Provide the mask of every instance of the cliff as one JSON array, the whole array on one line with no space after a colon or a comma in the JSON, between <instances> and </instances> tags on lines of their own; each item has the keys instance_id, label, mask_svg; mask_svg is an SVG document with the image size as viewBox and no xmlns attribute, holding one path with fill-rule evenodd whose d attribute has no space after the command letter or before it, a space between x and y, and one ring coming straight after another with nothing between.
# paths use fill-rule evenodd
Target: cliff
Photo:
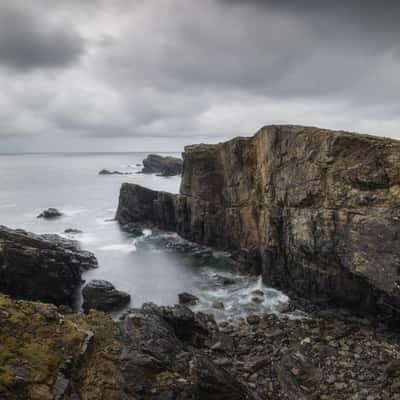
<instances>
[{"instance_id":1,"label":"cliff","mask_svg":"<svg viewBox=\"0 0 400 400\"><path fill-rule=\"evenodd\" d=\"M265 282L277 287L291 289L304 296L341 306L347 306L363 314L370 313L392 319L399 317L400 298L400 141L384 138L309 127L285 126L265 126L254 137L238 138L216 145L193 145L185 148L182 182L179 195L157 192L131 184L124 184L121 189L119 206L116 217L121 224L138 223L175 231L187 239L229 251L261 273Z\"/></svg>"}]
</instances>

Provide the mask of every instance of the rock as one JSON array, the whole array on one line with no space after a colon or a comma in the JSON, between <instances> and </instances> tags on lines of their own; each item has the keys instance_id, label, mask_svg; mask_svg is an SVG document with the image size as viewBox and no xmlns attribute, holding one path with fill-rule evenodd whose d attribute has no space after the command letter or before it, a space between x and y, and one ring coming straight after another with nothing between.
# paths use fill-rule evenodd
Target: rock
<instances>
[{"instance_id":1,"label":"rock","mask_svg":"<svg viewBox=\"0 0 400 400\"><path fill-rule=\"evenodd\" d=\"M261 320L259 316L257 315L251 315L247 316L246 320L248 324L253 325L258 324L260 321Z\"/></svg>"},{"instance_id":2,"label":"rock","mask_svg":"<svg viewBox=\"0 0 400 400\"><path fill-rule=\"evenodd\" d=\"M199 298L198 297L186 292L185 292L178 294L179 304L188 305L194 305L198 303L199 302Z\"/></svg>"},{"instance_id":3,"label":"rock","mask_svg":"<svg viewBox=\"0 0 400 400\"><path fill-rule=\"evenodd\" d=\"M396 323L400 317L400 297L398 267L400 263L400 248L399 244L400 216L397 211L400 205L400 144L397 140L301 126L282 125L264 127L255 136L237 138L221 144L187 146L183 155L184 165L180 194L176 195L148 190L137 185L124 184L121 188L117 219L121 224L133 222L176 232L185 239L230 252L250 270L262 274L264 282L271 286L289 289L305 297L328 304L349 308L361 315L371 314Z\"/></svg>"},{"instance_id":4,"label":"rock","mask_svg":"<svg viewBox=\"0 0 400 400\"><path fill-rule=\"evenodd\" d=\"M250 293L256 296L262 296L260 297L264 296L264 292L261 290L254 290Z\"/></svg>"},{"instance_id":5,"label":"rock","mask_svg":"<svg viewBox=\"0 0 400 400\"><path fill-rule=\"evenodd\" d=\"M129 303L131 298L129 294L125 292L117 290L110 282L102 280L92 280L82 289L83 301L83 308L87 313L90 309L94 309L107 312L121 309Z\"/></svg>"},{"instance_id":6,"label":"rock","mask_svg":"<svg viewBox=\"0 0 400 400\"><path fill-rule=\"evenodd\" d=\"M225 308L224 303L220 301L214 301L212 304L212 308L222 310L226 309Z\"/></svg>"},{"instance_id":7,"label":"rock","mask_svg":"<svg viewBox=\"0 0 400 400\"><path fill-rule=\"evenodd\" d=\"M58 209L54 208L47 208L49 209L45 210L38 215L37 218L52 219L60 217L63 215Z\"/></svg>"},{"instance_id":8,"label":"rock","mask_svg":"<svg viewBox=\"0 0 400 400\"><path fill-rule=\"evenodd\" d=\"M0 291L20 299L38 300L53 303L57 305L72 305L75 293L82 281L81 274L86 269L97 267L97 260L92 253L81 250L78 242L66 239L56 235L37 235L20 230L13 230L0 225Z\"/></svg>"},{"instance_id":9,"label":"rock","mask_svg":"<svg viewBox=\"0 0 400 400\"><path fill-rule=\"evenodd\" d=\"M126 172L116 171L112 171L105 169L101 169L103 170L99 171L99 175L130 175L133 173L131 172Z\"/></svg>"},{"instance_id":10,"label":"rock","mask_svg":"<svg viewBox=\"0 0 400 400\"><path fill-rule=\"evenodd\" d=\"M217 281L217 282L224 286L228 286L232 285L236 283L236 280L232 278L216 274L215 273L215 277Z\"/></svg>"},{"instance_id":11,"label":"rock","mask_svg":"<svg viewBox=\"0 0 400 400\"><path fill-rule=\"evenodd\" d=\"M127 224L123 226L122 225L122 230L129 233L131 235L135 237L139 237L143 235L143 231L142 227L137 224Z\"/></svg>"},{"instance_id":12,"label":"rock","mask_svg":"<svg viewBox=\"0 0 400 400\"><path fill-rule=\"evenodd\" d=\"M253 297L252 296L251 301L254 303L258 304L263 303L264 299L261 297Z\"/></svg>"},{"instance_id":13,"label":"rock","mask_svg":"<svg viewBox=\"0 0 400 400\"><path fill-rule=\"evenodd\" d=\"M82 234L83 232L82 230L71 228L69 228L64 230L64 233L71 234Z\"/></svg>"},{"instance_id":14,"label":"rock","mask_svg":"<svg viewBox=\"0 0 400 400\"><path fill-rule=\"evenodd\" d=\"M277 367L277 373L280 384L283 390L290 400L306 400L317 397L316 396L319 386L321 375L310 359L309 359L301 352L295 349L292 349L287 351Z\"/></svg>"},{"instance_id":15,"label":"rock","mask_svg":"<svg viewBox=\"0 0 400 400\"><path fill-rule=\"evenodd\" d=\"M211 361L192 346L196 343L197 347L201 345L195 338L198 333L198 327L203 324L204 316L192 313L189 309L183 306L167 307L159 307L153 304L146 304L140 309L132 309L127 312L119 324L123 345L121 356L119 361L125 384L124 392L134 397L155 399L200 400L253 400L257 398L246 385L232 375L224 368ZM203 326L203 334L212 337L212 330ZM183 337L181 328L183 323L186 327ZM83 382L87 387L89 382ZM187 325L189 319L192 323ZM214 322L213 328L217 329Z\"/></svg>"},{"instance_id":16,"label":"rock","mask_svg":"<svg viewBox=\"0 0 400 400\"><path fill-rule=\"evenodd\" d=\"M181 159L169 156L165 157L159 155L153 154L149 154L143 161L143 166L142 173L157 173L163 176L172 176L181 174L183 161Z\"/></svg>"}]
</instances>

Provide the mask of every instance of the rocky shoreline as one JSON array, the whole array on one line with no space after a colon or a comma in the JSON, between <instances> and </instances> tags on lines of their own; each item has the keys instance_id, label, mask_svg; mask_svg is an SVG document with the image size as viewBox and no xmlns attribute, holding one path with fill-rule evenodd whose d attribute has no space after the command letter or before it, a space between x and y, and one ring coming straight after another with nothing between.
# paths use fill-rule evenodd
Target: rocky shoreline
<instances>
[{"instance_id":1,"label":"rocky shoreline","mask_svg":"<svg viewBox=\"0 0 400 400\"><path fill-rule=\"evenodd\" d=\"M90 281L83 290L85 313L73 313L70 306L82 284L82 272L97 265L96 256L81 249L78 242L55 235L37 235L0 226L0 399L9 400L349 400L400 400L399 272L400 254L398 246L400 167L400 143L392 140L295 126L264 127L254 138L238 138L223 144L190 146L185 150L181 194L174 195L129 184L122 185L116 219L133 235L139 235L143 226L178 232L184 238L230 252L248 272L261 273L266 282L288 289L291 301L287 309L279 313L252 314L243 319L216 322L211 315L192 311L200 299L188 293L180 293L178 305L166 307L147 302L139 308L128 308L117 321L96 309L110 311L129 304L130 294L118 290L109 281ZM224 285L233 285L233 280L220 276ZM224 304L216 303L214 308L223 308Z\"/></svg>"},{"instance_id":2,"label":"rocky shoreline","mask_svg":"<svg viewBox=\"0 0 400 400\"><path fill-rule=\"evenodd\" d=\"M384 326L364 319L359 319L341 310L308 311L306 318L292 320L274 315L254 316L235 324L224 322L217 325L212 317L199 313L194 314L186 306L162 307L149 303L140 308L127 310L119 321L114 322L102 312L92 311L88 314L62 314L52 305L11 299L0 294L0 398L7 400L57 400L131 400L136 399L219 400L223 399L254 400L303 399L340 400L400 400L400 337Z\"/></svg>"}]
</instances>

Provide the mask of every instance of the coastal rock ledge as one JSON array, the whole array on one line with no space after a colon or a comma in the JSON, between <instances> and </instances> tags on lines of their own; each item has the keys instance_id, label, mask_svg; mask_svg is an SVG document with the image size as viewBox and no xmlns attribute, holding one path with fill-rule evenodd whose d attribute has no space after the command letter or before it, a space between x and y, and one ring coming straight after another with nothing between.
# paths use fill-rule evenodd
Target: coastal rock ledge
<instances>
[{"instance_id":1,"label":"coastal rock ledge","mask_svg":"<svg viewBox=\"0 0 400 400\"><path fill-rule=\"evenodd\" d=\"M98 267L97 260L93 253L81 249L78 242L50 234L44 235L37 235L21 230L14 230L0 225L0 293L8 294L14 298L40 301L53 303L57 305L66 305L70 306L74 303L75 294L82 282L81 274L85 270Z\"/></svg>"},{"instance_id":2,"label":"coastal rock ledge","mask_svg":"<svg viewBox=\"0 0 400 400\"><path fill-rule=\"evenodd\" d=\"M263 127L254 137L241 137L215 145L198 144L186 147L183 155L184 161L180 195L154 191L132 184L122 184L116 218L121 224L138 223L176 232L184 238L230 252L262 275L265 282L273 286L292 290L305 297L337 306L346 306L362 314L373 314L394 322L398 320L400 308L400 141L379 137L308 127L284 125Z\"/></svg>"}]
</instances>

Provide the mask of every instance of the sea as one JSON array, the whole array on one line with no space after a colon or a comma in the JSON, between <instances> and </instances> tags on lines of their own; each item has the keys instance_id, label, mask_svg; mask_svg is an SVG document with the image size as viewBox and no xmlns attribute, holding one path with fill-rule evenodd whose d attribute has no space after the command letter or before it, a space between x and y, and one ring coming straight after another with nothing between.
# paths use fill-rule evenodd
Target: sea
<instances>
[{"instance_id":1,"label":"sea","mask_svg":"<svg viewBox=\"0 0 400 400\"><path fill-rule=\"evenodd\" d=\"M129 292L132 298L130 307L139 307L145 302L153 302L160 305L172 305L178 303L178 293L188 292L199 297L200 301L193 309L213 313L217 319L239 320L250 314L279 313L290 300L283 292L264 286L260 277L243 274L227 253L214 251L185 241L174 233L145 230L142 236L136 238L121 230L114 218L118 202L119 190L122 183L131 182L153 189L179 193L180 177L162 177L155 174L141 174L142 162L147 153L50 153L46 154L0 154L0 224L37 233L53 233L78 241L83 249L92 251L98 259L99 267L84 273L83 279L87 282L93 279L104 279L114 284L117 289ZM38 213L53 206L65 214L58 219L48 220L37 218ZM115 170L133 173L129 175L98 175L101 169ZM80 229L82 234L64 234L65 229ZM80 309L81 299L78 295L76 309ZM177 154L168 153L173 156L181 156Z\"/></svg>"}]
</instances>

